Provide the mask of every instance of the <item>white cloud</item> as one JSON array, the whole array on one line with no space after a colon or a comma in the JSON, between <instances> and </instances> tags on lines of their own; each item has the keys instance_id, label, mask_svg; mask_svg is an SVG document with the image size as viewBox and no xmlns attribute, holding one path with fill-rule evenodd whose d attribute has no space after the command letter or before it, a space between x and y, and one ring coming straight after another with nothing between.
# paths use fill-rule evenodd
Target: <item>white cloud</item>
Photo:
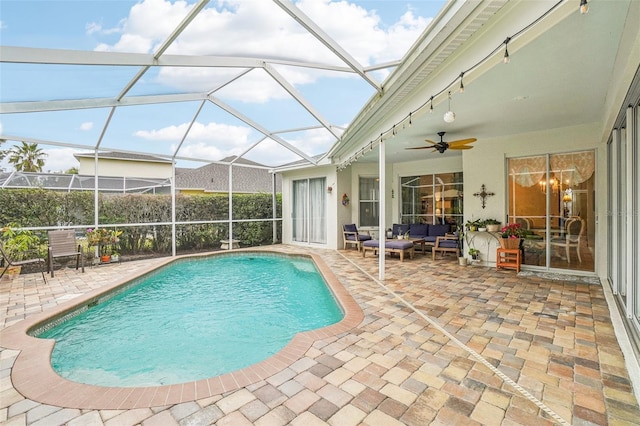
<instances>
[{"instance_id":1,"label":"white cloud","mask_svg":"<svg viewBox=\"0 0 640 426\"><path fill-rule=\"evenodd\" d=\"M92 129L94 124L93 122L85 122L80 125L80 130L87 131Z\"/></svg>"},{"instance_id":2,"label":"white cloud","mask_svg":"<svg viewBox=\"0 0 640 426\"><path fill-rule=\"evenodd\" d=\"M345 66L333 53L307 32L272 1L221 0L202 11L170 47L166 53L275 58L286 58ZM299 0L296 5L364 66L398 59L402 56L428 24L428 19L415 17L410 9L396 22L384 28L379 14L347 1L313 0ZM101 44L95 49L100 50L152 53L187 14L192 6L183 1L144 0L132 7L128 16L121 23L121 37L113 44ZM238 69L206 70L202 68L162 69L157 80L164 85L182 90L203 91L211 90L226 79L243 71ZM241 101L262 102L282 96L282 90L276 90L273 84L265 85L265 74L251 72L225 89L226 96ZM293 85L314 83L324 73L297 68L281 70ZM337 77L351 77L347 72Z\"/></svg>"},{"instance_id":3,"label":"white cloud","mask_svg":"<svg viewBox=\"0 0 640 426\"><path fill-rule=\"evenodd\" d=\"M230 151L222 150L217 147L204 143L200 142L196 143L187 144L181 148L179 155L185 157L214 161L218 161L229 155L237 155L237 152ZM175 150L175 146L172 146L172 150Z\"/></svg>"},{"instance_id":4,"label":"white cloud","mask_svg":"<svg viewBox=\"0 0 640 426\"><path fill-rule=\"evenodd\" d=\"M43 171L48 172L63 172L73 167L78 167L79 163L73 155L73 154L78 151L71 148L55 148L51 149L43 149L44 153L47 155Z\"/></svg>"},{"instance_id":5,"label":"white cloud","mask_svg":"<svg viewBox=\"0 0 640 426\"><path fill-rule=\"evenodd\" d=\"M204 124L195 122L189 132L186 142L191 143L201 143L203 142L215 144L226 148L231 147L239 147L247 145L248 138L251 133L250 129L246 127L215 123ZM143 139L151 141L169 141L176 142L180 141L185 134L188 128L188 122L177 126L170 126L155 130L141 130L134 133L134 135Z\"/></svg>"}]
</instances>

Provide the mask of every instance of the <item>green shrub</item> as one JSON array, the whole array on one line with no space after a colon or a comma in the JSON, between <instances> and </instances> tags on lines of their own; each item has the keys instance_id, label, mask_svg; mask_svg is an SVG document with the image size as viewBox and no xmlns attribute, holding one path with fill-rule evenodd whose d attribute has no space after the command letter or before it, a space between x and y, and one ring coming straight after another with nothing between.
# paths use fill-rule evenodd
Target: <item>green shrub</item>
<instances>
[{"instance_id":1,"label":"green shrub","mask_svg":"<svg viewBox=\"0 0 640 426\"><path fill-rule=\"evenodd\" d=\"M119 242L121 254L136 254L148 252L167 253L171 250L171 211L171 196L148 194L99 194L98 202L99 226L119 224L141 223L146 225L117 227L123 231ZM94 193L90 191L58 192L41 189L0 189L0 224L19 223L24 227L81 226L85 228L94 228ZM212 221L225 221L225 223L176 225L176 246L181 250L202 250L219 248L221 239L228 239L229 197L225 194L207 194L203 195L176 195L176 221L181 222ZM243 246L255 246L273 243L272 230L273 207L272 194L233 194L233 219L265 219L264 221L233 224L234 238L240 240ZM277 217L281 217L281 195L278 193L276 203ZM40 235L46 239L46 231L35 231L34 236ZM278 236L282 225L278 222Z\"/></svg>"}]
</instances>

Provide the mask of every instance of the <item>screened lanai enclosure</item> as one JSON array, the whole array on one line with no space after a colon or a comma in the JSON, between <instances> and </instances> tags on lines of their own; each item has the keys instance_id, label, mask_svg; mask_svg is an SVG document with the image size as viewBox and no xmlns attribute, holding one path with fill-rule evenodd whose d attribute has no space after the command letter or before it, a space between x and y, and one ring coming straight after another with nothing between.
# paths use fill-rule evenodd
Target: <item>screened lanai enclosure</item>
<instances>
[{"instance_id":1,"label":"screened lanai enclosure","mask_svg":"<svg viewBox=\"0 0 640 426\"><path fill-rule=\"evenodd\" d=\"M381 83L429 22L423 19L396 27L399 35L393 50L359 48L356 33L345 33L325 14L366 13L362 10L340 10L341 4L327 4L325 10L312 3L281 0L258 2L148 2L46 2L33 9L31 2L6 2L3 6L3 39L0 47L1 103L0 151L34 145L44 153L49 164L40 172L13 171L6 160L0 163L0 191L13 191L12 195L3 194L2 226L10 223L41 234L61 226L74 228L81 238L87 228L101 227L126 231L122 244L133 253L149 245L175 254L181 247L200 248L232 247L220 241L237 240L243 246L279 242L281 233L281 199L274 180L270 190L250 192L235 189L240 162L245 159L266 170L292 162L318 164L368 98L382 91ZM227 190L213 194L198 193L205 184L180 192L176 190L176 170L214 163L228 167ZM169 175L142 162L129 164L107 174L101 158L112 153L123 155L152 155L172 164ZM76 174L64 172L77 164L72 156L79 152L95 157L94 165ZM19 204L34 202L29 218L19 212ZM433 2L429 9L434 16L444 2Z\"/></svg>"},{"instance_id":2,"label":"screened lanai enclosure","mask_svg":"<svg viewBox=\"0 0 640 426\"><path fill-rule=\"evenodd\" d=\"M150 193L155 194L170 193L171 183L170 179L136 178L101 176L81 175L77 174L22 172L13 171L9 173L0 173L0 188L4 189L33 188L39 188L57 191L93 191L97 184L98 193Z\"/></svg>"}]
</instances>

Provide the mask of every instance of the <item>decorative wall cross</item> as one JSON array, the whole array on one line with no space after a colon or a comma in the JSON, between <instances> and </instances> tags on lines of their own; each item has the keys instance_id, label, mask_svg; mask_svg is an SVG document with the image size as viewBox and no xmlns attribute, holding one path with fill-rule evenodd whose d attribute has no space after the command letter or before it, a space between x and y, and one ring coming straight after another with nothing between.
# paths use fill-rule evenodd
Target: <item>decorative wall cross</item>
<instances>
[{"instance_id":1,"label":"decorative wall cross","mask_svg":"<svg viewBox=\"0 0 640 426\"><path fill-rule=\"evenodd\" d=\"M490 196L494 196L496 194L492 192L487 192L484 184L482 184L481 189L481 191L479 192L474 193L473 195L481 198L482 206L483 210L485 208L486 202L486 198Z\"/></svg>"}]
</instances>

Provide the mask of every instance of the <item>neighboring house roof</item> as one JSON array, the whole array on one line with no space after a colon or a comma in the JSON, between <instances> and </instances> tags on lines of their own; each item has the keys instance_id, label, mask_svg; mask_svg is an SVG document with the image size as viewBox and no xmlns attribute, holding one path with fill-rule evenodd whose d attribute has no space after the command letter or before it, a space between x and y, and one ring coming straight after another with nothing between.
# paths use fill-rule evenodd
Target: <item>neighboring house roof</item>
<instances>
[{"instance_id":1,"label":"neighboring house roof","mask_svg":"<svg viewBox=\"0 0 640 426\"><path fill-rule=\"evenodd\" d=\"M207 192L229 192L229 164L213 163L194 169L176 168L176 188L180 190L201 190ZM272 185L273 175L266 166L241 158L236 161L232 167L233 192L241 193L272 192ZM281 192L281 176L276 174L276 192ZM228 157L221 160L226 163L233 161L236 157Z\"/></svg>"},{"instance_id":2,"label":"neighboring house roof","mask_svg":"<svg viewBox=\"0 0 640 426\"><path fill-rule=\"evenodd\" d=\"M172 160L164 158L151 155L130 153L116 152L101 152L97 154L99 159L109 159L131 161L135 161L156 162L172 164ZM79 157L86 158L94 158L94 152L88 152L86 153L76 153L73 155L77 158Z\"/></svg>"}]
</instances>

